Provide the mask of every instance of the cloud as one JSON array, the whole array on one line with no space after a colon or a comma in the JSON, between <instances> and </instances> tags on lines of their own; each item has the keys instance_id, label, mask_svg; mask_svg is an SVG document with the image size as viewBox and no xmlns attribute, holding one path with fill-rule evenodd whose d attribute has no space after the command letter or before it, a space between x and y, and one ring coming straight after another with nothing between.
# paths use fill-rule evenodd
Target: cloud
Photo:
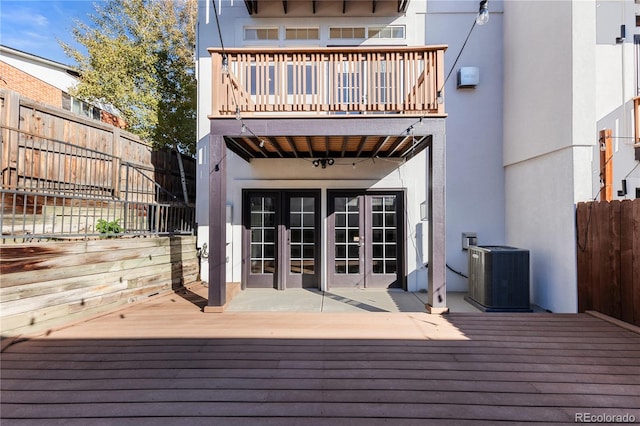
<instances>
[{"instance_id":1,"label":"cloud","mask_svg":"<svg viewBox=\"0 0 640 426\"><path fill-rule=\"evenodd\" d=\"M73 19L85 20L87 12L93 10L93 2L86 0L0 0L0 44L59 62L68 63L69 60L58 43L59 39L73 44L73 38L70 30L73 26Z\"/></svg>"},{"instance_id":2,"label":"cloud","mask_svg":"<svg viewBox=\"0 0 640 426\"><path fill-rule=\"evenodd\" d=\"M39 27L46 27L49 23L49 19L34 9L29 7L12 7L8 5L15 2L8 1L2 8L1 17L3 25L8 25L9 27L17 25L23 25Z\"/></svg>"}]
</instances>

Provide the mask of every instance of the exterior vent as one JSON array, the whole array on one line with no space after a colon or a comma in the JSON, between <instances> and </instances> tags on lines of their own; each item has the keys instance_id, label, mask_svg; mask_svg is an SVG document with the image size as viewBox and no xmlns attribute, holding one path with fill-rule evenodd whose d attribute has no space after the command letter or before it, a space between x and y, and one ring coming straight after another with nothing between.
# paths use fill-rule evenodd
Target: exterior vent
<instances>
[{"instance_id":1,"label":"exterior vent","mask_svg":"<svg viewBox=\"0 0 640 426\"><path fill-rule=\"evenodd\" d=\"M531 312L529 300L529 251L507 246L471 246L468 253L469 277L469 293L464 299L484 312Z\"/></svg>"}]
</instances>

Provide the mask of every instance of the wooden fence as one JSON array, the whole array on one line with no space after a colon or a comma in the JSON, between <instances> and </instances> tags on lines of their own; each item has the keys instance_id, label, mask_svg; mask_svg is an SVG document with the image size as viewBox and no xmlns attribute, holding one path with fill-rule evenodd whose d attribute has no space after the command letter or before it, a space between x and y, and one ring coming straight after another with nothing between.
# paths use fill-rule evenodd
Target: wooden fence
<instances>
[{"instance_id":1,"label":"wooden fence","mask_svg":"<svg viewBox=\"0 0 640 426\"><path fill-rule=\"evenodd\" d=\"M196 281L200 272L194 235L180 237L120 238L48 243L0 245L0 299L1 333L3 337L41 331L60 323L75 320L145 298L161 292L180 288Z\"/></svg>"},{"instance_id":2,"label":"wooden fence","mask_svg":"<svg viewBox=\"0 0 640 426\"><path fill-rule=\"evenodd\" d=\"M635 325L640 326L640 199L604 202L588 202L578 203L576 215L577 245L578 298L578 311L594 310Z\"/></svg>"},{"instance_id":3,"label":"wooden fence","mask_svg":"<svg viewBox=\"0 0 640 426\"><path fill-rule=\"evenodd\" d=\"M41 239L50 236L90 236L98 232L95 225L99 219L121 219L127 233L193 233L195 214L195 159L169 150L156 150L136 136L113 126L24 98L14 92L0 90L0 128L2 143L0 160L2 208L0 212L0 224L4 241L25 236ZM149 221L150 212L155 212L155 220ZM149 216L137 220L140 215ZM79 208L70 211L71 206Z\"/></svg>"}]
</instances>

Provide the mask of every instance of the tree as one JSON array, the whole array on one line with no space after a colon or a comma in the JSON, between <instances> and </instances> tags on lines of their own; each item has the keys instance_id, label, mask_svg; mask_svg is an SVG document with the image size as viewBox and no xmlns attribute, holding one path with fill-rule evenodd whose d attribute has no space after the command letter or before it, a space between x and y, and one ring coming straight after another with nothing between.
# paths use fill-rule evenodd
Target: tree
<instances>
[{"instance_id":1,"label":"tree","mask_svg":"<svg viewBox=\"0 0 640 426\"><path fill-rule=\"evenodd\" d=\"M185 153L194 154L196 141L196 87L194 54L197 0L108 0L94 4L94 13L89 15L90 24L76 20L72 29L74 39L87 50L85 54L66 43L61 44L67 55L76 61L82 79L71 95L90 102L100 102L110 104L119 110L127 124L127 129L158 147L174 147Z\"/></svg>"}]
</instances>

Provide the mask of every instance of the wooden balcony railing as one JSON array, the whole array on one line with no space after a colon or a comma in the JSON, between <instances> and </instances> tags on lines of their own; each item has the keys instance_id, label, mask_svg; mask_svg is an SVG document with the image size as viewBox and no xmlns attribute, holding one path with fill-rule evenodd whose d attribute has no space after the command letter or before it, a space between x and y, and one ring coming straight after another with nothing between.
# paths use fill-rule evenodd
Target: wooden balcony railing
<instances>
[{"instance_id":1,"label":"wooden balcony railing","mask_svg":"<svg viewBox=\"0 0 640 426\"><path fill-rule=\"evenodd\" d=\"M446 46L424 46L420 47L362 47L286 49L253 49L245 48L225 49L209 48L212 58L212 116L217 117L235 115L238 110L244 118L255 114L270 115L291 113L324 114L380 114L384 113L429 116L441 116L445 114L444 103L437 95L444 82L444 53Z\"/></svg>"}]
</instances>

